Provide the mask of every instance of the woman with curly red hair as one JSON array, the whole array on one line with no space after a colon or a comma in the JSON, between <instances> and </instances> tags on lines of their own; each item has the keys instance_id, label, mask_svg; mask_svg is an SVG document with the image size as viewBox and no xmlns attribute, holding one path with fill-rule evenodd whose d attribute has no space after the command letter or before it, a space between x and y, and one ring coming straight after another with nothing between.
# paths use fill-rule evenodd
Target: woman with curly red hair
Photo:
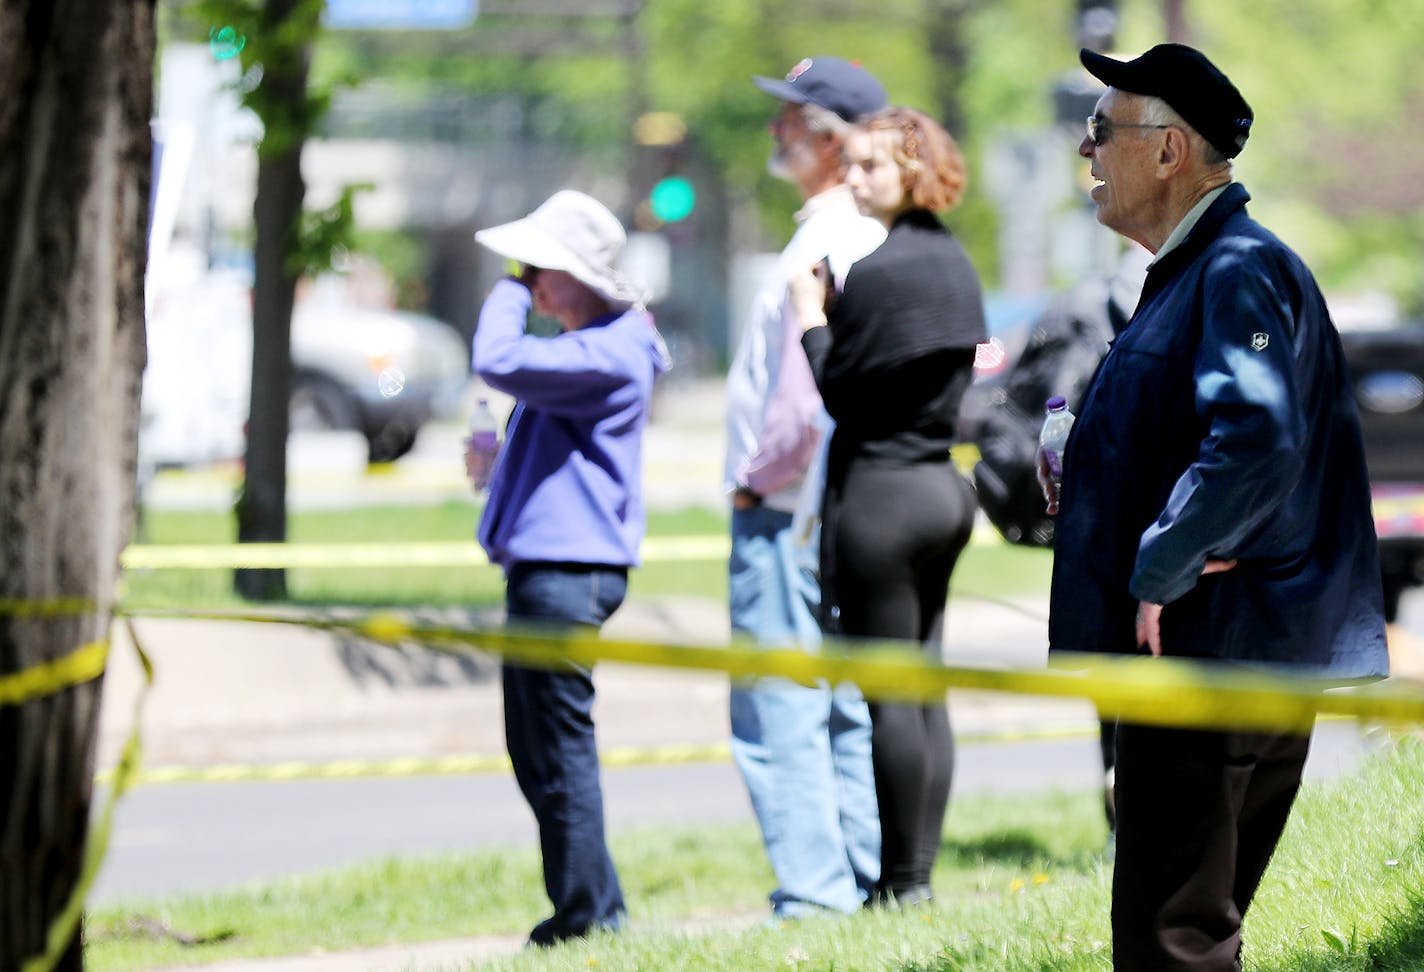
<instances>
[{"instance_id":1,"label":"woman with curly red hair","mask_svg":"<svg viewBox=\"0 0 1424 972\"><path fill-rule=\"evenodd\" d=\"M976 508L974 490L949 460L961 400L972 379L975 346L986 339L980 280L964 249L935 215L958 205L966 183L965 161L953 138L923 112L892 106L868 118L845 142L846 179L862 212L883 222L889 233L881 247L851 266L838 293L824 265L792 281L792 300L805 330L802 338L826 407L836 424L828 454L821 537L823 624L829 632L850 638L914 640L939 659L950 575L971 534ZM882 827L881 903L907 905L931 900L930 873L939 847L953 769L953 740L945 704L871 702L873 760Z\"/></svg>"}]
</instances>

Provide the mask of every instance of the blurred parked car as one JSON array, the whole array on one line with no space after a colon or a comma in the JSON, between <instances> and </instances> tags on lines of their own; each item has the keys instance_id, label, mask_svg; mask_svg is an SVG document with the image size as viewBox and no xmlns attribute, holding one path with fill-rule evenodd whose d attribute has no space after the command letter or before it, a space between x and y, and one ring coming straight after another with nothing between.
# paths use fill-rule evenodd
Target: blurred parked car
<instances>
[{"instance_id":1,"label":"blurred parked car","mask_svg":"<svg viewBox=\"0 0 1424 972\"><path fill-rule=\"evenodd\" d=\"M1386 616L1394 620L1402 593L1409 587L1424 584L1424 322L1409 322L1390 327L1342 328L1340 333L1360 415L1379 541Z\"/></svg>"},{"instance_id":2,"label":"blurred parked car","mask_svg":"<svg viewBox=\"0 0 1424 972\"><path fill-rule=\"evenodd\" d=\"M359 431L367 440L370 462L393 461L413 448L419 428L434 414L451 412L468 376L469 351L452 327L437 319L416 313L320 303L301 305L294 311L291 336L294 373L290 405L292 430L334 429Z\"/></svg>"},{"instance_id":3,"label":"blurred parked car","mask_svg":"<svg viewBox=\"0 0 1424 972\"><path fill-rule=\"evenodd\" d=\"M292 317L293 384L290 403L292 430L335 429L358 431L367 440L370 462L392 461L412 449L421 426L435 414L450 414L468 377L469 349L451 326L423 314L323 302L299 302ZM143 378L139 455L141 470L241 458L245 448L245 429L250 397L252 324L250 290L243 275L215 272L155 291L147 318L149 359Z\"/></svg>"}]
</instances>

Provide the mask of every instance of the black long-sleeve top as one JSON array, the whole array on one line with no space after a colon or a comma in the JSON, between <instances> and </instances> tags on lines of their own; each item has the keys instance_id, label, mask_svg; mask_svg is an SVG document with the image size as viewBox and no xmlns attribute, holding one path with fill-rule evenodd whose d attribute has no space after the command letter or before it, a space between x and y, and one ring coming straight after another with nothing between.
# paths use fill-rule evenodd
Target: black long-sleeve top
<instances>
[{"instance_id":1,"label":"black long-sleeve top","mask_svg":"<svg viewBox=\"0 0 1424 972\"><path fill-rule=\"evenodd\" d=\"M965 250L932 213L912 209L897 218L882 246L852 266L824 327L811 328L802 339L826 408L837 424L831 452L843 461L857 454L912 461L944 459L953 439L961 399L971 381L975 345L986 339L980 280Z\"/></svg>"}]
</instances>

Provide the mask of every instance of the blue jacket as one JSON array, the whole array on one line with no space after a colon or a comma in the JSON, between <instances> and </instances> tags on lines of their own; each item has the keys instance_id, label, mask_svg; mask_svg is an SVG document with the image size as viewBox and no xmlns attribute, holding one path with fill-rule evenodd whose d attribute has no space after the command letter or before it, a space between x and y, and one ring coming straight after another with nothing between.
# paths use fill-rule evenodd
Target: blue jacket
<instances>
[{"instance_id":1,"label":"blue jacket","mask_svg":"<svg viewBox=\"0 0 1424 972\"><path fill-rule=\"evenodd\" d=\"M1282 666L1333 678L1368 678L1388 673L1379 565L1359 423L1339 339L1311 274L1294 253L1246 214L1247 191L1232 184L1207 210L1185 241L1150 269L1137 310L1100 365L1083 402L1065 451L1051 598L1050 643L1053 650L1137 653L1134 624L1138 600L1162 604L1163 654ZM1232 571L1200 576L1207 558L1239 560Z\"/></svg>"},{"instance_id":2,"label":"blue jacket","mask_svg":"<svg viewBox=\"0 0 1424 972\"><path fill-rule=\"evenodd\" d=\"M494 469L477 538L492 561L507 568L516 562L541 561L636 566L645 524L642 496L642 442L655 378L668 367L664 346L648 314L635 309L594 321L580 329L547 339L524 333L532 298L527 288L511 280L497 282L482 308L474 341L473 368L488 385L518 399L508 427L505 445Z\"/></svg>"}]
</instances>

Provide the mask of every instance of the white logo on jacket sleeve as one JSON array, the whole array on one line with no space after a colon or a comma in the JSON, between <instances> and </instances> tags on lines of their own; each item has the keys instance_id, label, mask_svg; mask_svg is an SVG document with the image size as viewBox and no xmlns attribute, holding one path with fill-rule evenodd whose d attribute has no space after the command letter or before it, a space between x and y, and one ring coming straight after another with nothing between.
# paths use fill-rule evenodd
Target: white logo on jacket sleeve
<instances>
[{"instance_id":1,"label":"white logo on jacket sleeve","mask_svg":"<svg viewBox=\"0 0 1424 972\"><path fill-rule=\"evenodd\" d=\"M1256 351L1261 351L1267 348L1269 341L1269 335L1265 332L1257 332L1252 335L1251 342L1251 347Z\"/></svg>"}]
</instances>

